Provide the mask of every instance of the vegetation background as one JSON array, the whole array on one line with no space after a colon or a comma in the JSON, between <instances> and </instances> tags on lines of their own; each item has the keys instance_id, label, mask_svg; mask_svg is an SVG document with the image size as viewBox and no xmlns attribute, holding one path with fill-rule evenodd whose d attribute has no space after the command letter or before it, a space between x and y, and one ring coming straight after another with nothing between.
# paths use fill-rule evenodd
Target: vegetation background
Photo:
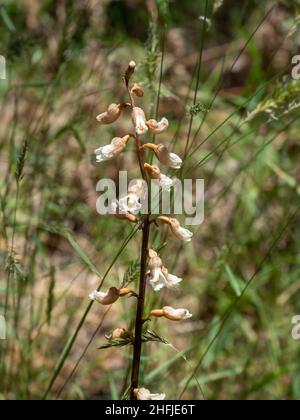
<instances>
[{"instance_id":1,"label":"vegetation background","mask_svg":"<svg viewBox=\"0 0 300 420\"><path fill-rule=\"evenodd\" d=\"M206 183L206 215L204 224L196 229L193 244L183 247L175 241L163 234L156 234L155 246L160 248L165 264L184 280L178 293L158 294L148 291L147 307L159 306L163 302L189 308L194 317L180 325L160 320L151 322L151 328L171 346L157 342L144 344L141 383L155 392L165 392L168 398L204 399L298 399L300 395L300 343L291 338L292 317L300 312L299 198L300 190L299 152L299 116L300 82L291 79L292 57L300 52L299 1L217 0L40 0L2 0L0 7L0 52L7 60L7 79L0 81L1 107L0 144L0 262L0 315L6 315L7 339L0 341L0 398L5 399L61 398L66 399L120 399L126 392L132 352L131 347L97 349L106 343L104 334L117 327L131 328L135 312L135 301L125 299L108 309L96 305L87 311L88 295L103 280L103 290L127 280L136 281L140 236L131 227L112 218L100 217L95 210L97 181L104 177L116 178L120 168L130 165L132 178L139 173L133 149L117 161L97 166L92 163L93 150L129 127L129 117L106 129L97 125L95 118L108 104L126 98L121 77L130 58L139 63L135 80L142 83L146 94L142 104L150 116L167 116L171 127L163 137L185 161L182 177L204 178Z\"/></svg>"}]
</instances>

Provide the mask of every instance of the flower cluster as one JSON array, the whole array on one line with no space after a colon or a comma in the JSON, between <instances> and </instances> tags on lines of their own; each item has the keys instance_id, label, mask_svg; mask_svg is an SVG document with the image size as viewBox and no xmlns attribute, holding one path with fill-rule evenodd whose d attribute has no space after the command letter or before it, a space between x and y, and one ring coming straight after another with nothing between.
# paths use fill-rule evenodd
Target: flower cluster
<instances>
[{"instance_id":1,"label":"flower cluster","mask_svg":"<svg viewBox=\"0 0 300 420\"><path fill-rule=\"evenodd\" d=\"M141 98L145 95L139 83L134 83L130 87L130 81L134 73L136 65L132 60L127 68L124 79L130 99L130 103L111 104L106 111L97 116L98 123L102 125L115 123L126 110L130 110L135 134L127 134L121 137L114 138L110 143L95 150L96 161L100 163L116 158L123 153L131 139L135 141L142 179L136 181L128 190L127 194L111 203L111 210L116 217L138 224L143 230L148 222L149 231L151 223L158 222L167 225L173 235L182 241L189 242L193 235L190 231L181 226L177 219L164 216L159 216L153 220L146 216L139 215L145 195L145 191L150 181L154 180L163 189L169 190L173 185L173 180L161 172L160 168L156 165L145 162L144 157L146 151L151 151L162 165L174 169L179 169L183 163L180 157L173 153L162 143L158 144L143 142L143 137L149 132L155 135L159 135L167 130L169 124L167 119L163 118L159 121L147 118L143 109L135 105L135 97ZM177 289L182 279L173 274L169 273L158 253L148 245L147 255L142 255L141 267L145 267L145 272L142 272L140 282L147 282L157 292L164 288ZM136 297L141 309L139 313L143 313L144 297L130 289L124 288L111 287L107 292L95 291L90 294L90 299L104 305L111 305L123 296ZM165 306L161 309L152 309L147 317L142 319L136 319L136 323L142 324L151 317L162 318L172 321L181 321L189 318L193 315L186 309ZM140 400L157 400L166 398L164 394L153 394L145 388L137 388L137 377L132 384L132 398ZM141 337L134 336L123 328L119 328L106 336L109 341L131 337L135 340L141 340ZM139 363L139 354L135 359ZM146 288L140 287L142 291Z\"/></svg>"}]
</instances>

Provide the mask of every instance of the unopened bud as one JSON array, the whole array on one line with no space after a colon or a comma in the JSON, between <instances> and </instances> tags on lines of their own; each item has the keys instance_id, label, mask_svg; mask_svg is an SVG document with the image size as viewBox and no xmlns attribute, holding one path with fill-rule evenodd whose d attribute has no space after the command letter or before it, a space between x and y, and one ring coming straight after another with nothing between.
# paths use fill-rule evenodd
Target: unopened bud
<instances>
[{"instance_id":1,"label":"unopened bud","mask_svg":"<svg viewBox=\"0 0 300 420\"><path fill-rule=\"evenodd\" d=\"M127 84L134 73L136 67L136 63L134 61L130 61L130 62L125 73L125 80Z\"/></svg>"},{"instance_id":2,"label":"unopened bud","mask_svg":"<svg viewBox=\"0 0 300 420\"><path fill-rule=\"evenodd\" d=\"M139 84L135 83L132 88L131 91L133 93L137 96L141 98L142 97L144 96L144 92L142 88Z\"/></svg>"}]
</instances>

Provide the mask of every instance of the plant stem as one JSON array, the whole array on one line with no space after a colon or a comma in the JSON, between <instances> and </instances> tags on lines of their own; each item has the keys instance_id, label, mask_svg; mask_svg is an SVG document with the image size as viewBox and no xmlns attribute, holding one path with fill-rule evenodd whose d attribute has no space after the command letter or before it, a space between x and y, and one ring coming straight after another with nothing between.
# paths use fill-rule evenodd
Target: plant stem
<instances>
[{"instance_id":1,"label":"plant stem","mask_svg":"<svg viewBox=\"0 0 300 420\"><path fill-rule=\"evenodd\" d=\"M143 233L142 241L141 258L140 285L139 290L139 294L137 307L136 320L135 330L134 347L133 360L131 382L131 399L135 399L134 394L134 389L138 388L140 367L140 363L142 346L142 337L143 317L145 298L146 284L147 262L148 248L150 232L150 227L149 214L145 218L144 224L142 229Z\"/></svg>"}]
</instances>

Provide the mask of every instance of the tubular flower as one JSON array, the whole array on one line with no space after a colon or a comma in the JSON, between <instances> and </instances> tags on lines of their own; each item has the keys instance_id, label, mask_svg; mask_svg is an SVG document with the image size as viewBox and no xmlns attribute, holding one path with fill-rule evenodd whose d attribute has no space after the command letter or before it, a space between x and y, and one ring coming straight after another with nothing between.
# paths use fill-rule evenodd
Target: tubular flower
<instances>
[{"instance_id":1,"label":"tubular flower","mask_svg":"<svg viewBox=\"0 0 300 420\"><path fill-rule=\"evenodd\" d=\"M134 389L134 397L138 400L164 400L166 396L166 395L162 393L160 395L159 393L155 394L151 393L148 389L144 388L140 388L138 389Z\"/></svg>"},{"instance_id":2,"label":"tubular flower","mask_svg":"<svg viewBox=\"0 0 300 420\"><path fill-rule=\"evenodd\" d=\"M159 317L164 317L172 321L180 321L188 319L192 317L192 314L186 309L175 309L171 307L167 306L166 305L163 309L159 309L153 310L150 312L150 316Z\"/></svg>"},{"instance_id":3,"label":"tubular flower","mask_svg":"<svg viewBox=\"0 0 300 420\"><path fill-rule=\"evenodd\" d=\"M106 293L104 292L93 291L89 296L89 297L92 301L96 301L101 304L104 305L110 305L114 303L119 299L120 295L120 290L115 287L111 287Z\"/></svg>"},{"instance_id":4,"label":"tubular flower","mask_svg":"<svg viewBox=\"0 0 300 420\"><path fill-rule=\"evenodd\" d=\"M169 218L165 216L159 216L158 219L165 223L169 225L172 232L177 238L186 242L190 242L192 237L193 237L193 233L187 229L183 228L178 220L173 218Z\"/></svg>"},{"instance_id":5,"label":"tubular flower","mask_svg":"<svg viewBox=\"0 0 300 420\"><path fill-rule=\"evenodd\" d=\"M160 134L167 130L169 125L169 123L167 119L166 118L162 118L159 122L154 119L151 119L146 122L147 125L151 132L155 134Z\"/></svg>"},{"instance_id":6,"label":"tubular flower","mask_svg":"<svg viewBox=\"0 0 300 420\"><path fill-rule=\"evenodd\" d=\"M134 107L132 111L132 118L135 128L135 130L137 135L141 135L145 134L148 130L148 126L146 124L146 119L144 111L140 108L138 107Z\"/></svg>"},{"instance_id":7,"label":"tubular flower","mask_svg":"<svg viewBox=\"0 0 300 420\"><path fill-rule=\"evenodd\" d=\"M168 191L170 190L170 189L174 184L173 180L167 176L161 173L160 169L155 165L151 165L145 162L144 166L151 179L155 180L158 184L160 186L164 189Z\"/></svg>"},{"instance_id":8,"label":"tubular flower","mask_svg":"<svg viewBox=\"0 0 300 420\"><path fill-rule=\"evenodd\" d=\"M131 136L127 135L122 138L118 137L117 137L112 140L110 144L99 148L95 150L96 160L97 163L101 163L101 162L110 160L122 153L126 146Z\"/></svg>"},{"instance_id":9,"label":"tubular flower","mask_svg":"<svg viewBox=\"0 0 300 420\"><path fill-rule=\"evenodd\" d=\"M112 333L104 335L108 341L111 341L119 339L127 339L132 337L132 335L127 331L123 328L116 328Z\"/></svg>"},{"instance_id":10,"label":"tubular flower","mask_svg":"<svg viewBox=\"0 0 300 420\"><path fill-rule=\"evenodd\" d=\"M126 296L130 297L133 296L137 296L135 292L129 289L125 288L118 289L115 287L111 287L106 293L104 292L99 292L96 290L92 292L89 296L90 300L95 301L103 305L110 305L116 302L119 298L120 297Z\"/></svg>"},{"instance_id":11,"label":"tubular flower","mask_svg":"<svg viewBox=\"0 0 300 420\"><path fill-rule=\"evenodd\" d=\"M133 93L137 96L141 98L142 97L144 96L144 92L142 88L139 84L135 83L131 89L131 93Z\"/></svg>"},{"instance_id":12,"label":"tubular flower","mask_svg":"<svg viewBox=\"0 0 300 420\"><path fill-rule=\"evenodd\" d=\"M97 121L102 125L105 125L110 124L114 122L120 117L122 109L128 105L124 104L117 104L113 103L108 107L107 111L104 112L100 114L96 117Z\"/></svg>"},{"instance_id":13,"label":"tubular flower","mask_svg":"<svg viewBox=\"0 0 300 420\"><path fill-rule=\"evenodd\" d=\"M170 288L174 288L183 280L174 275L169 274L168 270L164 267L161 259L158 255L154 250L149 250L148 254L149 256L149 262L148 266L150 271L147 273L150 285L151 285L154 291L159 291L165 287Z\"/></svg>"},{"instance_id":14,"label":"tubular flower","mask_svg":"<svg viewBox=\"0 0 300 420\"><path fill-rule=\"evenodd\" d=\"M179 156L173 153L169 152L168 148L162 144L160 144L156 145L151 143L147 143L141 147L148 149L153 150L156 156L160 162L164 165L174 169L180 169L181 165L182 165L182 161Z\"/></svg>"}]
</instances>

